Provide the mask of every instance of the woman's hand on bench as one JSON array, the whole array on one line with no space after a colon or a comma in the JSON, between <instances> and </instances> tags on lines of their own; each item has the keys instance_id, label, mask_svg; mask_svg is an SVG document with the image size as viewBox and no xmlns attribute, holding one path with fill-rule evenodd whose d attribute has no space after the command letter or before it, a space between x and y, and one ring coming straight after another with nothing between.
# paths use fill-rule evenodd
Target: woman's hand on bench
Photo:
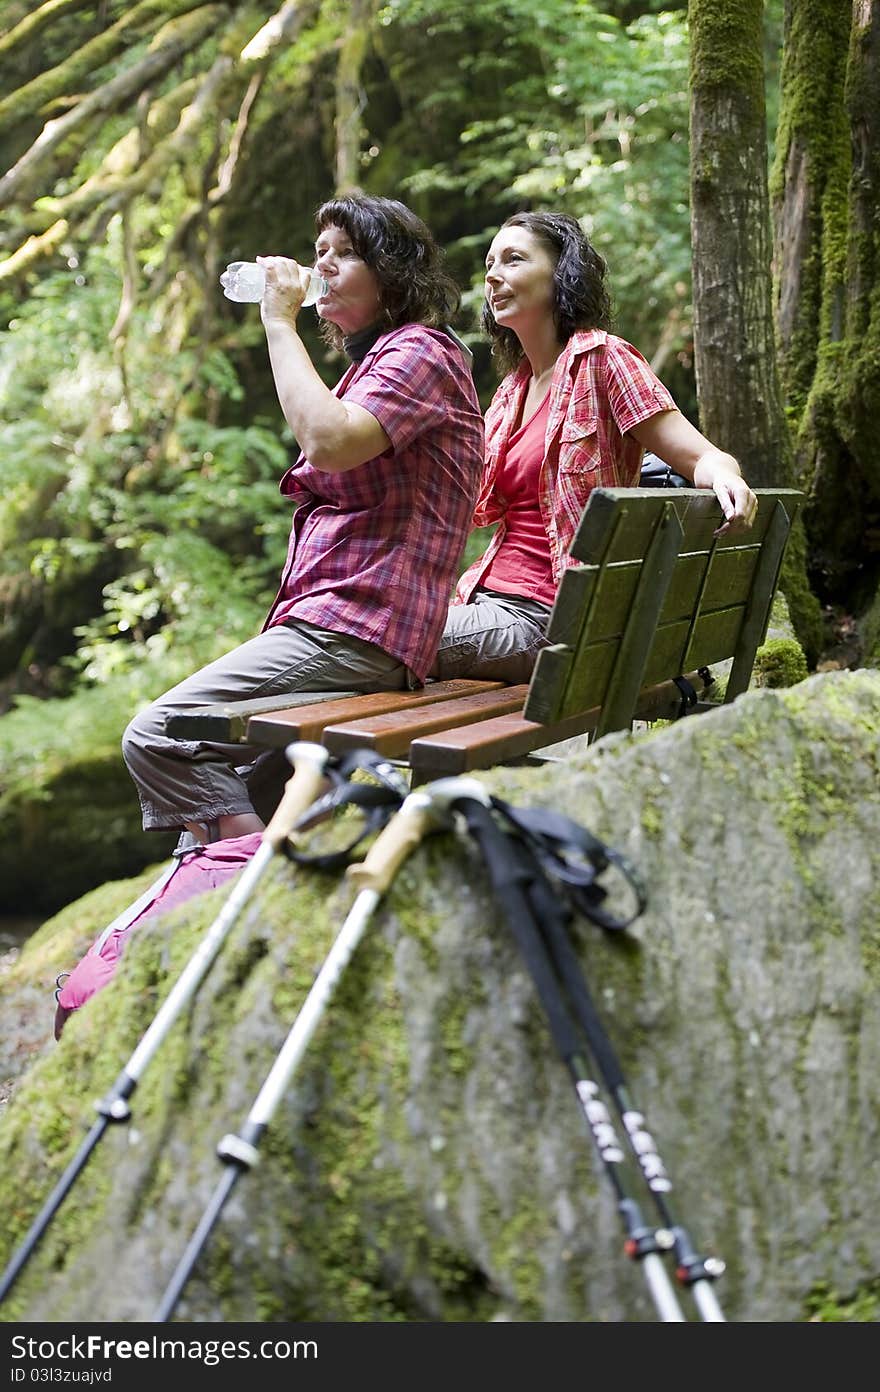
<instances>
[{"instance_id":1,"label":"woman's hand on bench","mask_svg":"<svg viewBox=\"0 0 880 1392\"><path fill-rule=\"evenodd\" d=\"M718 498L725 516L725 521L713 534L719 536L735 532L746 532L752 527L757 511L757 497L739 473L734 474L720 469L714 475L710 485ZM701 487L706 485L696 484Z\"/></svg>"}]
</instances>

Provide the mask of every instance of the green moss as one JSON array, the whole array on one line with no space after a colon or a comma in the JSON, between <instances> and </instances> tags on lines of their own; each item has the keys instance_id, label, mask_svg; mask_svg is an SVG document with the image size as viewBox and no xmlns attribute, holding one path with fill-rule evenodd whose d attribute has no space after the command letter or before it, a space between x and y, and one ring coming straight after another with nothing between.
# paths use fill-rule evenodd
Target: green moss
<instances>
[{"instance_id":1,"label":"green moss","mask_svg":"<svg viewBox=\"0 0 880 1392\"><path fill-rule=\"evenodd\" d=\"M810 588L807 576L807 541L803 523L799 515L792 528L783 559L780 580L780 587L784 594L797 638L803 648L808 664L815 663L823 644L823 630L821 609L818 601Z\"/></svg>"},{"instance_id":2,"label":"green moss","mask_svg":"<svg viewBox=\"0 0 880 1392\"><path fill-rule=\"evenodd\" d=\"M328 1019L319 1025L311 1048L321 1060L320 1080L311 1072L306 1082L291 1081L289 1107L308 1106L311 1118L307 1131L293 1147L281 1115L265 1136L262 1150L265 1168L283 1170L287 1191L301 1189L310 1214L308 1223L297 1213L286 1224L292 1272L290 1288L283 1298L263 1282L258 1298L261 1316L384 1321L433 1317L470 1319L488 1317L495 1305L481 1274L461 1261L447 1241L430 1229L397 1168L388 1162L388 1151L410 1144L399 1123L389 1124L389 1104L407 1091L409 1060L390 964L391 943L372 923L340 981ZM273 1014L288 1027L296 1016L352 901L351 891L345 886L328 904L326 878L304 872L297 877L295 950L272 990ZM443 1028L447 1078L467 1064L459 999L455 999ZM232 1295L231 1252L219 1242L204 1257L212 1291ZM287 917L290 905L281 885L271 885L261 900L261 912ZM226 996L241 970L230 957L215 997ZM198 1064L199 1095L203 1105L206 1075L214 1066L207 1057ZM421 914L418 925L420 942L430 942L436 927ZM434 1296L417 1298L412 1291L426 1284ZM420 1299L435 1300L437 1308L427 1312ZM399 901L406 905L411 897L404 889ZM277 1242L277 1229L265 1239ZM259 967L245 989L259 976Z\"/></svg>"},{"instance_id":3,"label":"green moss","mask_svg":"<svg viewBox=\"0 0 880 1392\"><path fill-rule=\"evenodd\" d=\"M864 666L874 668L880 668L880 591L878 591L864 618L862 626L863 644L863 652L862 661Z\"/></svg>"},{"instance_id":4,"label":"green moss","mask_svg":"<svg viewBox=\"0 0 880 1392\"><path fill-rule=\"evenodd\" d=\"M494 1267L508 1274L515 1294L521 1318L534 1320L541 1319L543 1279L543 1271L538 1255L539 1240L546 1228L546 1217L530 1207L521 1208L502 1225L492 1248L492 1262Z\"/></svg>"},{"instance_id":5,"label":"green moss","mask_svg":"<svg viewBox=\"0 0 880 1392\"><path fill-rule=\"evenodd\" d=\"M456 1305L455 1291L474 1282L442 1239L429 1231L415 1198L408 1193L400 1171L388 1161L389 1152L408 1143L400 1122L390 1120L389 1100L407 1093L408 1057L389 961L390 946L386 938L373 935L361 945L341 981L333 1015L332 1037L325 1039L324 1058L326 1067L305 1150L300 1147L299 1164L309 1175L320 1178L317 1190L311 1185L311 1203L316 1204L320 1220L297 1229L297 1245L311 1272L310 1293L292 1292L300 1317L354 1321L428 1318L411 1291L414 1275L424 1271L433 1273L432 1282L441 1299L440 1317L450 1318L444 1295ZM294 1157L284 1153L283 1144L277 1155L286 1167ZM460 1318L475 1317L460 1309Z\"/></svg>"},{"instance_id":6,"label":"green moss","mask_svg":"<svg viewBox=\"0 0 880 1392\"><path fill-rule=\"evenodd\" d=\"M713 0L691 0L688 9L691 73L692 84L698 89L720 87L743 96L747 107L761 116L764 110L764 60L762 42L763 27L762 0L729 0L721 7Z\"/></svg>"},{"instance_id":7,"label":"green moss","mask_svg":"<svg viewBox=\"0 0 880 1392\"><path fill-rule=\"evenodd\" d=\"M7 787L0 798L0 875L8 908L50 912L107 880L138 872L145 864L170 853L177 836L145 836L135 794L118 749L84 751L41 769L34 781L19 781ZM95 817L95 808L101 808L101 817Z\"/></svg>"},{"instance_id":8,"label":"green moss","mask_svg":"<svg viewBox=\"0 0 880 1392\"><path fill-rule=\"evenodd\" d=\"M811 1289L804 1303L805 1318L812 1322L880 1322L880 1279L865 1284L846 1296L842 1296L827 1283L819 1283Z\"/></svg>"},{"instance_id":9,"label":"green moss","mask_svg":"<svg viewBox=\"0 0 880 1392\"><path fill-rule=\"evenodd\" d=\"M802 647L795 639L778 638L766 641L757 651L753 675L753 682L755 686L776 688L793 686L808 677L807 663Z\"/></svg>"},{"instance_id":10,"label":"green moss","mask_svg":"<svg viewBox=\"0 0 880 1392\"><path fill-rule=\"evenodd\" d=\"M805 161L803 176L804 225L799 232L806 244L797 267L799 294L793 321L779 359L789 406L796 422L802 418L813 378L822 319L828 326L830 274L834 284L840 284L845 265L846 187L851 163L849 126L844 104L846 46L850 17L835 0L808 0L805 4L791 7L785 39L781 77L782 97L774 167L771 176L771 194L778 209L782 202L794 148Z\"/></svg>"}]
</instances>

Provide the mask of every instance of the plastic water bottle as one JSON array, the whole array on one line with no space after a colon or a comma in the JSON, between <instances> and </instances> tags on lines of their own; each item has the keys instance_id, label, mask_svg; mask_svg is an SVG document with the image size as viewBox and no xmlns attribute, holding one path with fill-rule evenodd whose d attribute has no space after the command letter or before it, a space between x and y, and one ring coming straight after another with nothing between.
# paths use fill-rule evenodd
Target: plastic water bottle
<instances>
[{"instance_id":1,"label":"plastic water bottle","mask_svg":"<svg viewBox=\"0 0 880 1392\"><path fill-rule=\"evenodd\" d=\"M257 263L240 261L229 264L219 279L226 297L237 302L258 302L262 299L265 287L265 268ZM312 269L309 273L309 281L303 305L308 306L313 305L320 297L327 293L328 286L324 278Z\"/></svg>"}]
</instances>

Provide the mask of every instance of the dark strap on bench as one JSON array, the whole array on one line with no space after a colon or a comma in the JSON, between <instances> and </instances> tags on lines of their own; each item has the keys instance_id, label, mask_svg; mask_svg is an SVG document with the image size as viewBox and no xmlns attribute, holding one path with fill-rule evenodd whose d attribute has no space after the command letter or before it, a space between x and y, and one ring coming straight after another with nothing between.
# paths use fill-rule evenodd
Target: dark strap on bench
<instances>
[{"instance_id":1,"label":"dark strap on bench","mask_svg":"<svg viewBox=\"0 0 880 1392\"><path fill-rule=\"evenodd\" d=\"M671 678L681 693L682 697L676 718L684 717L692 713L698 705L699 698L696 689L687 677L681 675ZM710 669L705 665L697 669L697 674L703 683L703 693L715 684L715 678Z\"/></svg>"},{"instance_id":2,"label":"dark strap on bench","mask_svg":"<svg viewBox=\"0 0 880 1392\"><path fill-rule=\"evenodd\" d=\"M696 690L686 677L679 675L672 679L681 693L682 697L678 712L679 717L687 716L696 705L698 698Z\"/></svg>"}]
</instances>

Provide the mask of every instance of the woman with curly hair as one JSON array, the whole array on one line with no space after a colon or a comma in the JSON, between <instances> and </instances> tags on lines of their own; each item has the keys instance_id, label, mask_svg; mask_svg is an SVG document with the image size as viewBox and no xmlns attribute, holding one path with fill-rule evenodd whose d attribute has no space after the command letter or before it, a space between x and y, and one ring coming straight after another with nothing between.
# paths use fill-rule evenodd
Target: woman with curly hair
<instances>
[{"instance_id":1,"label":"woman with curly hair","mask_svg":"<svg viewBox=\"0 0 880 1392\"><path fill-rule=\"evenodd\" d=\"M715 447L677 410L671 396L636 349L610 332L611 313L605 263L574 218L563 214L521 212L510 217L495 236L487 253L482 325L493 341L493 354L505 375L486 414L486 460L473 525L499 524L485 553L460 579L432 673L436 677L488 677L514 682L527 682L542 645L551 609L578 523L592 488L637 486L644 449L652 451L695 486L715 490L726 518L719 531L750 527L758 503L733 457Z\"/></svg>"},{"instance_id":2,"label":"woman with curly hair","mask_svg":"<svg viewBox=\"0 0 880 1392\"><path fill-rule=\"evenodd\" d=\"M400 201L352 195L326 202L316 212L315 266L328 285L317 306L325 337L348 353L351 364L334 390L324 385L298 332L297 321L308 280L307 271L291 258L260 256L267 277L261 312L278 399L302 453L281 480L281 493L295 505L288 554L278 593L260 634L176 686L133 720L125 733L122 751L139 793L145 830L184 827L201 842L252 835L264 826L251 795L264 779L267 758L245 747L171 739L164 733L167 715L210 704L309 691L399 689L423 683L435 654L470 523L482 466L483 425L466 349L445 325L460 303L458 290L443 269L441 253L426 225Z\"/></svg>"}]
</instances>

